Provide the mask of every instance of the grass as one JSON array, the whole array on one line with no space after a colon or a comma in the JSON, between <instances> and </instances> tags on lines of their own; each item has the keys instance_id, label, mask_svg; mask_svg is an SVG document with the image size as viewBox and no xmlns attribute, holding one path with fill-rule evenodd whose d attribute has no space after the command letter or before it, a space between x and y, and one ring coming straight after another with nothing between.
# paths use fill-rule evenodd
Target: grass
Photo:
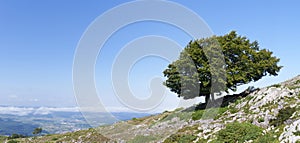
<instances>
[{"instance_id":1,"label":"grass","mask_svg":"<svg viewBox=\"0 0 300 143\"><path fill-rule=\"evenodd\" d=\"M177 133L192 134L198 133L202 131L198 130L199 125L194 125L192 126L187 126L182 128L177 131Z\"/></svg>"},{"instance_id":2,"label":"grass","mask_svg":"<svg viewBox=\"0 0 300 143\"><path fill-rule=\"evenodd\" d=\"M192 112L179 112L181 111L177 112L171 113L162 117L159 121L159 122L163 122L166 121L171 120L176 117L177 117L181 120L183 120L188 121L192 115Z\"/></svg>"},{"instance_id":3,"label":"grass","mask_svg":"<svg viewBox=\"0 0 300 143\"><path fill-rule=\"evenodd\" d=\"M6 142L4 141L8 138L5 136L0 136L0 142Z\"/></svg>"},{"instance_id":4,"label":"grass","mask_svg":"<svg viewBox=\"0 0 300 143\"><path fill-rule=\"evenodd\" d=\"M19 141L15 140L10 140L6 143L19 143Z\"/></svg>"},{"instance_id":5,"label":"grass","mask_svg":"<svg viewBox=\"0 0 300 143\"><path fill-rule=\"evenodd\" d=\"M228 108L226 107L223 107L219 108L211 108L204 110L199 110L195 111L192 115L192 119L194 120L205 119L218 119L222 114L228 110Z\"/></svg>"},{"instance_id":6,"label":"grass","mask_svg":"<svg viewBox=\"0 0 300 143\"><path fill-rule=\"evenodd\" d=\"M153 136L145 136L139 135L137 136L133 139L127 142L130 143L144 143L153 141L157 140L157 138Z\"/></svg>"}]
</instances>

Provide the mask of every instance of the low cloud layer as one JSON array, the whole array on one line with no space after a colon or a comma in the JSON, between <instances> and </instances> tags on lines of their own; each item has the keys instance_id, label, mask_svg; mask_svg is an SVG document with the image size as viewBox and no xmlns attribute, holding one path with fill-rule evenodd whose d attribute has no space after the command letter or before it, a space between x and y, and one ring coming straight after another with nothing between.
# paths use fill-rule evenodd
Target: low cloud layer
<instances>
[{"instance_id":1,"label":"low cloud layer","mask_svg":"<svg viewBox=\"0 0 300 143\"><path fill-rule=\"evenodd\" d=\"M55 107L57 108L51 107L25 107L7 106L0 106L0 114L13 115L19 116L34 115L47 115L51 114L55 112L80 112L80 111L79 107L67 107L61 108ZM106 110L108 111L101 111L104 112L134 112L134 111L127 109L129 108L119 107L107 107Z\"/></svg>"},{"instance_id":2,"label":"low cloud layer","mask_svg":"<svg viewBox=\"0 0 300 143\"><path fill-rule=\"evenodd\" d=\"M0 114L5 114L14 115L23 116L32 114L35 115L45 115L50 114L54 112L79 112L79 109L76 107L60 108L42 107L37 108L29 107L18 107L4 106L0 106Z\"/></svg>"}]
</instances>

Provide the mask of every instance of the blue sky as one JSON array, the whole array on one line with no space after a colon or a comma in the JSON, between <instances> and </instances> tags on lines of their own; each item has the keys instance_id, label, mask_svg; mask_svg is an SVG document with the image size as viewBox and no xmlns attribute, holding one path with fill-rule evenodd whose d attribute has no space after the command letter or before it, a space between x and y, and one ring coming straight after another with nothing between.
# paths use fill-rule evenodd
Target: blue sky
<instances>
[{"instance_id":1,"label":"blue sky","mask_svg":"<svg viewBox=\"0 0 300 143\"><path fill-rule=\"evenodd\" d=\"M0 0L0 64L1 68L0 73L0 105L29 106L76 106L72 83L72 68L73 60L77 45L82 35L86 29L95 19L106 11L126 1L118 0L109 1L91 0L93 1L49 0L42 1L34 0L21 1L15 0ZM274 55L281 59L280 65L284 66L278 77L266 77L253 85L258 86L265 86L283 81L293 77L300 73L300 67L298 66L300 49L300 42L299 38L300 12L299 10L300 2L295 0L279 1L273 1L269 0L261 1L257 0L247 1L188 0L186 1L174 1L192 10L202 17L216 35L222 35L227 33L232 30L236 30L241 35L247 36L251 40L257 40L260 44L261 48L267 48L274 52ZM149 35L159 35L167 37L177 42L180 46L184 47L191 38L185 33L176 27L162 23L146 22L135 23L127 26L114 33L104 46L98 57L95 73L97 89L106 106L121 106L113 95L110 79L108 74L115 56L125 44L138 37ZM129 82L133 90L136 94L141 95L141 98L146 97L148 92L148 85L143 83L153 76L162 76L161 72L168 63L166 60L150 57L140 61L134 66L129 76ZM178 102L176 95L170 94L163 105L165 107L174 107L173 102ZM179 13L174 12L174 16Z\"/></svg>"}]
</instances>

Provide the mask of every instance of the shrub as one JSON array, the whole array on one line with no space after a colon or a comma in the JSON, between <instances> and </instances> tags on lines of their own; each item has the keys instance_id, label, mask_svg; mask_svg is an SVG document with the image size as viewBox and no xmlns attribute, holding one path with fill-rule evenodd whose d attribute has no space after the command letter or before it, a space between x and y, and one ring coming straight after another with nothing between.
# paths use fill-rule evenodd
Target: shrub
<instances>
[{"instance_id":1,"label":"shrub","mask_svg":"<svg viewBox=\"0 0 300 143\"><path fill-rule=\"evenodd\" d=\"M300 131L297 131L292 133L296 136L300 136Z\"/></svg>"},{"instance_id":2,"label":"shrub","mask_svg":"<svg viewBox=\"0 0 300 143\"><path fill-rule=\"evenodd\" d=\"M250 140L254 140L258 138L262 135L262 130L261 128L250 123L245 122L243 123L234 122L232 123L227 124L225 128L219 131L216 135L217 139L215 142L224 142L231 143L240 142L244 142Z\"/></svg>"},{"instance_id":3,"label":"shrub","mask_svg":"<svg viewBox=\"0 0 300 143\"><path fill-rule=\"evenodd\" d=\"M230 113L233 114L238 112L239 110L238 109L234 107L230 107L229 110Z\"/></svg>"},{"instance_id":4,"label":"shrub","mask_svg":"<svg viewBox=\"0 0 300 143\"><path fill-rule=\"evenodd\" d=\"M276 119L271 119L270 121L270 125L272 125L276 127L280 126L281 125L288 119L289 119L296 110L295 108L287 107L285 108L284 108L280 110L279 111L278 115L277 115Z\"/></svg>"},{"instance_id":5,"label":"shrub","mask_svg":"<svg viewBox=\"0 0 300 143\"><path fill-rule=\"evenodd\" d=\"M265 121L263 117L262 117L258 119L259 124L260 123Z\"/></svg>"},{"instance_id":6,"label":"shrub","mask_svg":"<svg viewBox=\"0 0 300 143\"><path fill-rule=\"evenodd\" d=\"M274 138L275 134L271 133L267 133L267 134L261 136L252 142L255 143L279 143L279 141L275 136Z\"/></svg>"},{"instance_id":7,"label":"shrub","mask_svg":"<svg viewBox=\"0 0 300 143\"><path fill-rule=\"evenodd\" d=\"M174 134L172 135L166 139L165 139L163 143L189 143L194 141L197 137L193 135L178 134Z\"/></svg>"},{"instance_id":8,"label":"shrub","mask_svg":"<svg viewBox=\"0 0 300 143\"><path fill-rule=\"evenodd\" d=\"M26 137L26 136L19 134L13 134L7 138L10 139L22 138Z\"/></svg>"},{"instance_id":9,"label":"shrub","mask_svg":"<svg viewBox=\"0 0 300 143\"><path fill-rule=\"evenodd\" d=\"M278 88L282 86L279 84L275 84L270 87L275 87Z\"/></svg>"},{"instance_id":10,"label":"shrub","mask_svg":"<svg viewBox=\"0 0 300 143\"><path fill-rule=\"evenodd\" d=\"M51 141L54 141L59 140L57 139L59 138L55 137L51 139L53 140Z\"/></svg>"},{"instance_id":11,"label":"shrub","mask_svg":"<svg viewBox=\"0 0 300 143\"><path fill-rule=\"evenodd\" d=\"M19 141L14 140L10 140L6 143L18 143Z\"/></svg>"},{"instance_id":12,"label":"shrub","mask_svg":"<svg viewBox=\"0 0 300 143\"><path fill-rule=\"evenodd\" d=\"M192 119L194 120L198 120L202 118L200 117L202 117L204 112L206 111L204 110L199 110L195 111L192 115Z\"/></svg>"}]
</instances>

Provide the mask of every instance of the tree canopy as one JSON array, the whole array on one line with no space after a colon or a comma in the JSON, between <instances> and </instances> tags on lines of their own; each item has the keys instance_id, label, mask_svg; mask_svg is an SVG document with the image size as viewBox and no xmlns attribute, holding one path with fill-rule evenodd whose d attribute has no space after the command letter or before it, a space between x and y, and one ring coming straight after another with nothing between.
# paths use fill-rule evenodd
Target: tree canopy
<instances>
[{"instance_id":1,"label":"tree canopy","mask_svg":"<svg viewBox=\"0 0 300 143\"><path fill-rule=\"evenodd\" d=\"M282 67L278 65L280 59L272 55L273 53L266 49L260 49L259 45L257 41L252 42L247 38L239 35L234 31L233 31L223 36L216 36L190 41L180 54L179 59L168 65L167 69L164 70L164 76L168 78L164 83L171 91L177 93L178 97L182 97L185 99L189 99L201 96L205 96L208 100L211 94L223 92L223 91L228 92L229 90L236 91L238 86L254 81L254 82L259 80L266 75L276 76Z\"/></svg>"},{"instance_id":2,"label":"tree canopy","mask_svg":"<svg viewBox=\"0 0 300 143\"><path fill-rule=\"evenodd\" d=\"M35 128L33 132L32 133L32 134L37 135L42 133L42 128Z\"/></svg>"}]
</instances>

